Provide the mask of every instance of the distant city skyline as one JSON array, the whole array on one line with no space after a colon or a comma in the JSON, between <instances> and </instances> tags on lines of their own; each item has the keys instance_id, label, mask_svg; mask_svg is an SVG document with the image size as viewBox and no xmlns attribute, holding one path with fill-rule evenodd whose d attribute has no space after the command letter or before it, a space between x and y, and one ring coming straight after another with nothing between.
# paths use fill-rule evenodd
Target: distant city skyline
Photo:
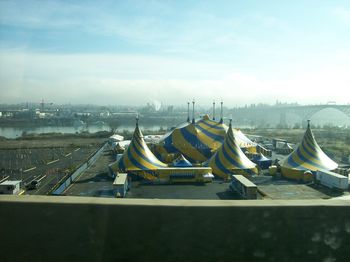
<instances>
[{"instance_id":1,"label":"distant city skyline","mask_svg":"<svg viewBox=\"0 0 350 262\"><path fill-rule=\"evenodd\" d=\"M43 99L57 104L142 105L152 101L159 101L174 105L181 105L194 98L203 105L210 105L214 98L218 103L222 98L229 107L255 103L296 102L302 104L316 104L334 101L338 104L348 104L350 100L350 1L342 1L193 1L0 1L0 103L39 102Z\"/></svg>"}]
</instances>

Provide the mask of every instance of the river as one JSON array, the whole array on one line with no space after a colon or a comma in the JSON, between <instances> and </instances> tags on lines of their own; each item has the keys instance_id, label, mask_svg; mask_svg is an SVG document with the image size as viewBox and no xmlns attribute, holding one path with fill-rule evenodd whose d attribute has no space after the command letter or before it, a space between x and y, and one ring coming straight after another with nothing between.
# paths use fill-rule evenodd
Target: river
<instances>
[{"instance_id":1,"label":"river","mask_svg":"<svg viewBox=\"0 0 350 262\"><path fill-rule=\"evenodd\" d=\"M78 126L52 126L30 127L0 127L0 136L11 139L17 138L22 136L24 132L28 134L56 133L69 134L79 133L85 131L91 133L95 133L101 131L109 131L110 129L109 125L103 124L105 125L100 125ZM118 127L116 133L121 132L125 130L132 132L136 126L122 126ZM153 126L140 126L141 130L147 130L156 131L160 129L160 126L155 125ZM162 127L166 129L168 127Z\"/></svg>"}]
</instances>

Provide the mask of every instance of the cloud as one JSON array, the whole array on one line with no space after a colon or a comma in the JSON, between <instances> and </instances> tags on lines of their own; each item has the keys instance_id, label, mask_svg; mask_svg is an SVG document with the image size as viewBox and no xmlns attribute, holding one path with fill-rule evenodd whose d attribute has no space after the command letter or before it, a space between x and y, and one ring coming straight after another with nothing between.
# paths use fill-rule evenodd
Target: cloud
<instances>
[{"instance_id":1,"label":"cloud","mask_svg":"<svg viewBox=\"0 0 350 262\"><path fill-rule=\"evenodd\" d=\"M38 101L42 98L46 100L58 103L129 104L139 105L155 99L170 104L183 104L189 99L196 98L200 105L210 105L213 99L223 99L227 105L232 106L263 102L271 103L278 99L284 101L297 101L303 103L317 103L332 100L342 103L348 103L347 91L350 84L349 65L311 67L305 66L298 71L292 71L284 72L284 76L279 78L277 74L266 74L260 75L236 69L224 64L202 63L179 59L159 57L157 56L69 54L64 55L13 51L1 51L0 55L1 103L9 102Z\"/></svg>"},{"instance_id":2,"label":"cloud","mask_svg":"<svg viewBox=\"0 0 350 262\"><path fill-rule=\"evenodd\" d=\"M119 1L105 1L101 3L87 1L83 4L72 1L4 1L0 2L0 25L9 26L29 31L34 37L43 36L54 38L59 38L57 42L61 42L64 35L55 33L72 31L78 34L88 34L111 41L110 37L115 41L124 41L142 49L152 48L154 52L174 55L178 54L207 57L213 54L224 56L228 53L236 53L236 50L268 48L272 49L271 44L261 40L257 41L255 33L258 30L263 32L275 29L279 30L280 20L272 16L243 14L231 16L220 16L210 12L204 12L193 4L188 4L188 8L178 7L176 2L158 1L139 1L135 2ZM257 28L254 30L244 30L248 28Z\"/></svg>"}]
</instances>

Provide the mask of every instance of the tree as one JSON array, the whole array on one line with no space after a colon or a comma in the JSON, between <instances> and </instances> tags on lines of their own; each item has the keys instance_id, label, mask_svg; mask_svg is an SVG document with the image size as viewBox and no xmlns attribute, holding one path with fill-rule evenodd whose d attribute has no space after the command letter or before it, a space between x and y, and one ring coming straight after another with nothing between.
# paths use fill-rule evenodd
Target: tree
<instances>
[{"instance_id":1,"label":"tree","mask_svg":"<svg viewBox=\"0 0 350 262\"><path fill-rule=\"evenodd\" d=\"M110 129L111 132L115 133L117 129L120 125L118 120L115 118L108 118L110 119L106 120L107 124L109 125Z\"/></svg>"}]
</instances>

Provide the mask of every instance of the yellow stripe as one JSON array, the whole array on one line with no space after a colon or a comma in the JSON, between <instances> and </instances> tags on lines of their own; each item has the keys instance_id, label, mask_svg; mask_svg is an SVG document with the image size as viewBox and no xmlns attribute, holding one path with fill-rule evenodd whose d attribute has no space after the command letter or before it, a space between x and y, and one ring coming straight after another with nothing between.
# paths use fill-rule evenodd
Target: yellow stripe
<instances>
[{"instance_id":1,"label":"yellow stripe","mask_svg":"<svg viewBox=\"0 0 350 262\"><path fill-rule=\"evenodd\" d=\"M196 149L185 139L183 137L180 133L180 130L174 130L174 134L173 141L175 148L176 148L182 153L186 155L188 155L193 159L197 160L198 161L204 161L208 159L204 156Z\"/></svg>"},{"instance_id":2,"label":"yellow stripe","mask_svg":"<svg viewBox=\"0 0 350 262\"><path fill-rule=\"evenodd\" d=\"M133 155L134 160L141 164L143 166L147 168L148 169L153 169L157 168L157 167L145 160L141 157L137 155L137 153L134 148L133 146L130 150L132 157Z\"/></svg>"}]
</instances>

